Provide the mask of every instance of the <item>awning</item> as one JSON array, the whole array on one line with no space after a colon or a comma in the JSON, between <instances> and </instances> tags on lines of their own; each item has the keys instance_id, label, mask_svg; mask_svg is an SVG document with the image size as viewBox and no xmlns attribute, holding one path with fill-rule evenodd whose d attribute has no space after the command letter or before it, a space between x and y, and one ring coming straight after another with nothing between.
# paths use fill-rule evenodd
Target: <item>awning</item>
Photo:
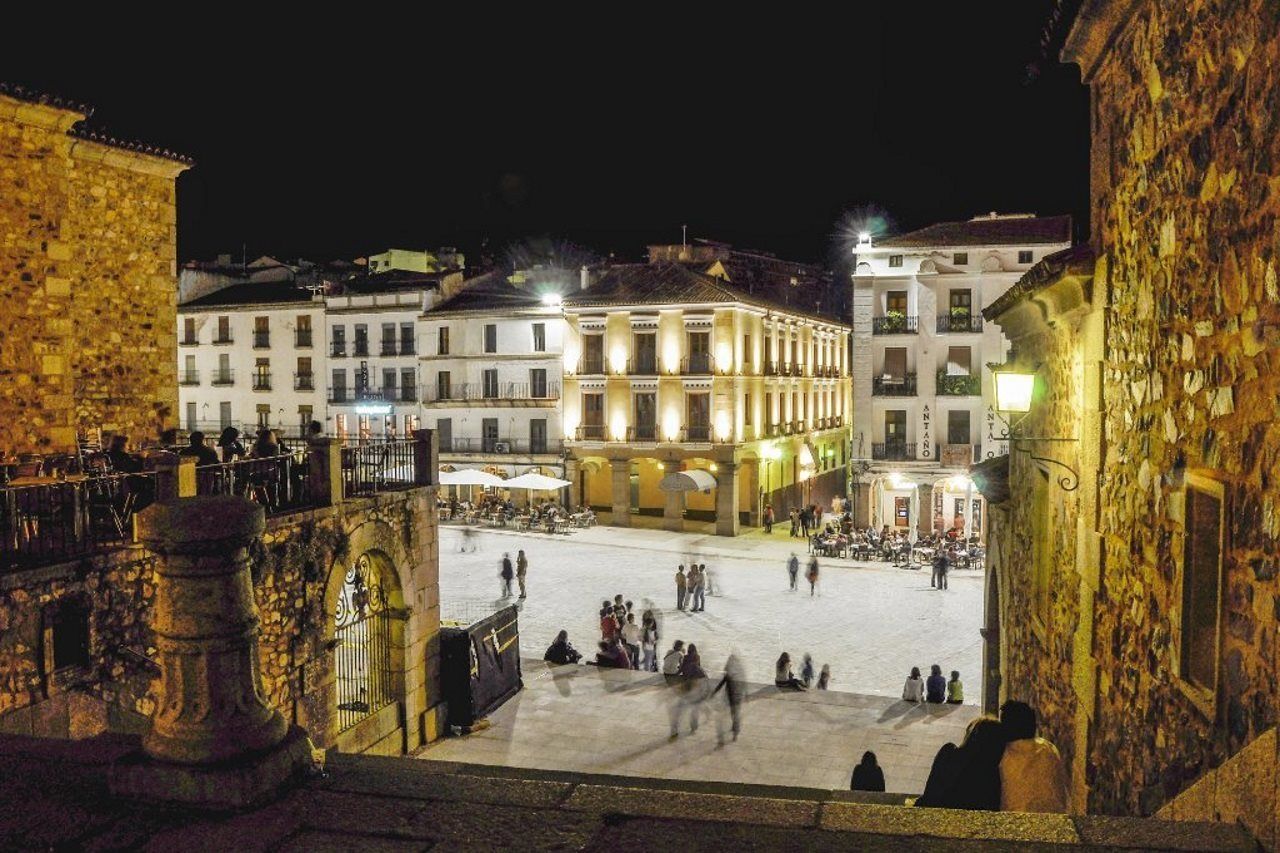
<instances>
[{"instance_id":1,"label":"awning","mask_svg":"<svg viewBox=\"0 0 1280 853\"><path fill-rule=\"evenodd\" d=\"M463 469L455 471L440 471L439 476L439 485L466 485L491 487L504 485L507 481L493 474L476 469Z\"/></svg>"},{"instance_id":2,"label":"awning","mask_svg":"<svg viewBox=\"0 0 1280 853\"><path fill-rule=\"evenodd\" d=\"M547 476L531 472L503 481L502 486L509 488L518 488L542 491L554 491L571 485L570 481Z\"/></svg>"},{"instance_id":3,"label":"awning","mask_svg":"<svg viewBox=\"0 0 1280 853\"><path fill-rule=\"evenodd\" d=\"M716 478L706 470L695 469L670 473L663 477L659 484L659 489L664 492L706 491L717 486Z\"/></svg>"}]
</instances>

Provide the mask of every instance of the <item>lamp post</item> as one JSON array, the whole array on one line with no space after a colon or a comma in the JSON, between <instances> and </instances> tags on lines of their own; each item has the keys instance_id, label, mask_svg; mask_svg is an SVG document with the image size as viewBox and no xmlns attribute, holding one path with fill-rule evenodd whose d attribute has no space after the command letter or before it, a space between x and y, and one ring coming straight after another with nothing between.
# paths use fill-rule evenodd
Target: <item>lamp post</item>
<instances>
[{"instance_id":1,"label":"lamp post","mask_svg":"<svg viewBox=\"0 0 1280 853\"><path fill-rule=\"evenodd\" d=\"M1054 466L1066 470L1064 474L1057 478L1058 485L1065 491L1073 491L1079 487L1079 474L1073 467L1059 460L1036 454L1018 443L1043 442L1074 442L1079 439L1072 437L1029 436L1016 434L1015 430L1029 416L1034 399L1038 367L1030 370L1020 369L1013 365L988 365L993 373L996 398L996 409L1002 418L1007 414L1017 414L1022 416L1012 422L1006 421L1006 428L1000 438L1009 440L1011 450L1025 452L1042 467Z\"/></svg>"}]
</instances>

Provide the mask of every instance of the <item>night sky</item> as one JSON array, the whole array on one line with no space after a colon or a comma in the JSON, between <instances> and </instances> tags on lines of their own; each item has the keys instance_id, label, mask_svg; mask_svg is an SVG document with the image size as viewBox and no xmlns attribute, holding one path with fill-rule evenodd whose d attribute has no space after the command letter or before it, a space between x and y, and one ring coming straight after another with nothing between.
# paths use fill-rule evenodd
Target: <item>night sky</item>
<instances>
[{"instance_id":1,"label":"night sky","mask_svg":"<svg viewBox=\"0 0 1280 853\"><path fill-rule=\"evenodd\" d=\"M870 213L885 218L877 231L899 231L991 210L1075 214L1080 235L1087 215L1088 98L1075 67L1041 60L1040 38L1052 0L968 3L861 3L821 7L820 14L783 21L734 8L734 17L687 10L658 20L648 6L586 7L570 20L492 7L484 15L440 13L420 22L390 18L336 21L329 30L239 20L224 27L195 22L170 35L130 41L98 33L11 46L0 56L0 78L95 105L94 125L192 155L199 164L179 180L179 259L208 258L220 252L315 258L353 257L391 247L453 246L500 256L511 241L548 236L633 259L651 242L677 242L684 222L690 233L803 260L837 257L840 234ZM1029 84L1028 63L1043 69Z\"/></svg>"}]
</instances>

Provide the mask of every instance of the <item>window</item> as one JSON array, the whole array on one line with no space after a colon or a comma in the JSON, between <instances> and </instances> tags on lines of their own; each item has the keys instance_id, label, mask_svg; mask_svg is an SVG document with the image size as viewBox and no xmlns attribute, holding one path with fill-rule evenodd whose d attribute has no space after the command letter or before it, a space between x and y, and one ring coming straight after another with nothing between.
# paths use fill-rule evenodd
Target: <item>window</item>
<instances>
[{"instance_id":1,"label":"window","mask_svg":"<svg viewBox=\"0 0 1280 853\"><path fill-rule=\"evenodd\" d=\"M946 370L948 375L959 376L971 376L971 348L967 346L958 347L954 346L948 348L947 365Z\"/></svg>"},{"instance_id":2,"label":"window","mask_svg":"<svg viewBox=\"0 0 1280 853\"><path fill-rule=\"evenodd\" d=\"M299 405L298 410L298 417L299 421L298 434L303 437L307 436L310 425L314 418L313 409L312 405Z\"/></svg>"},{"instance_id":3,"label":"window","mask_svg":"<svg viewBox=\"0 0 1280 853\"><path fill-rule=\"evenodd\" d=\"M312 368L312 361L310 357L299 357L297 360L297 369L295 387L298 390L312 390L314 386L314 382Z\"/></svg>"},{"instance_id":4,"label":"window","mask_svg":"<svg viewBox=\"0 0 1280 853\"><path fill-rule=\"evenodd\" d=\"M1180 676L1211 701L1217 690L1221 600L1223 538L1224 530L1224 492L1221 482L1193 474L1187 474L1184 504L1184 525L1181 580L1182 586L1182 608L1180 632Z\"/></svg>"},{"instance_id":5,"label":"window","mask_svg":"<svg viewBox=\"0 0 1280 853\"><path fill-rule=\"evenodd\" d=\"M583 353L579 373L586 374L598 374L603 373L603 334L587 334L582 337Z\"/></svg>"},{"instance_id":6,"label":"window","mask_svg":"<svg viewBox=\"0 0 1280 853\"><path fill-rule=\"evenodd\" d=\"M970 412L953 410L948 412L947 434L949 444L960 445L966 445L970 443Z\"/></svg>"},{"instance_id":7,"label":"window","mask_svg":"<svg viewBox=\"0 0 1280 853\"><path fill-rule=\"evenodd\" d=\"M1030 264L1033 260L1033 252L1030 250L1019 250L1018 255L1018 263L1023 264Z\"/></svg>"},{"instance_id":8,"label":"window","mask_svg":"<svg viewBox=\"0 0 1280 853\"><path fill-rule=\"evenodd\" d=\"M401 368L400 373L400 400L406 402L414 401L416 398L416 373L414 368Z\"/></svg>"},{"instance_id":9,"label":"window","mask_svg":"<svg viewBox=\"0 0 1280 853\"><path fill-rule=\"evenodd\" d=\"M223 385L228 385L232 383L233 378L232 370L230 364L230 356L226 353L220 353L218 359L218 369L212 384Z\"/></svg>"},{"instance_id":10,"label":"window","mask_svg":"<svg viewBox=\"0 0 1280 853\"><path fill-rule=\"evenodd\" d=\"M493 399L499 397L498 380L498 373L496 368L492 368L483 370L483 396L487 399Z\"/></svg>"},{"instance_id":11,"label":"window","mask_svg":"<svg viewBox=\"0 0 1280 853\"><path fill-rule=\"evenodd\" d=\"M270 422L271 408L270 404L256 404L257 428L259 432L270 429Z\"/></svg>"},{"instance_id":12,"label":"window","mask_svg":"<svg viewBox=\"0 0 1280 853\"><path fill-rule=\"evenodd\" d=\"M43 630L42 635L44 670L46 675L72 667L88 667L90 663L90 609L87 601L78 595L61 599L46 607L42 615Z\"/></svg>"},{"instance_id":13,"label":"window","mask_svg":"<svg viewBox=\"0 0 1280 853\"><path fill-rule=\"evenodd\" d=\"M297 315L295 325L295 346L300 348L312 346L312 332L311 317L308 315Z\"/></svg>"},{"instance_id":14,"label":"window","mask_svg":"<svg viewBox=\"0 0 1280 853\"><path fill-rule=\"evenodd\" d=\"M482 418L482 451L490 453L496 452L496 446L498 442L498 418Z\"/></svg>"},{"instance_id":15,"label":"window","mask_svg":"<svg viewBox=\"0 0 1280 853\"><path fill-rule=\"evenodd\" d=\"M532 326L532 344L534 352L546 352L546 346L545 323L534 323Z\"/></svg>"},{"instance_id":16,"label":"window","mask_svg":"<svg viewBox=\"0 0 1280 853\"><path fill-rule=\"evenodd\" d=\"M954 289L949 292L949 303L950 313L954 316L958 315L967 316L971 313L972 305L972 291L969 289Z\"/></svg>"},{"instance_id":17,"label":"window","mask_svg":"<svg viewBox=\"0 0 1280 853\"><path fill-rule=\"evenodd\" d=\"M354 355L360 357L368 355L368 330L366 324L356 324L354 327Z\"/></svg>"},{"instance_id":18,"label":"window","mask_svg":"<svg viewBox=\"0 0 1280 853\"><path fill-rule=\"evenodd\" d=\"M447 400L451 399L451 376L450 371L439 371L437 374L437 400Z\"/></svg>"},{"instance_id":19,"label":"window","mask_svg":"<svg viewBox=\"0 0 1280 853\"><path fill-rule=\"evenodd\" d=\"M255 369L253 387L254 391L271 390L271 385L270 360L265 358L257 358L255 364Z\"/></svg>"},{"instance_id":20,"label":"window","mask_svg":"<svg viewBox=\"0 0 1280 853\"><path fill-rule=\"evenodd\" d=\"M892 268L899 268L903 266L903 255L890 255L888 259L888 265Z\"/></svg>"},{"instance_id":21,"label":"window","mask_svg":"<svg viewBox=\"0 0 1280 853\"><path fill-rule=\"evenodd\" d=\"M438 345L437 349L439 355L445 355L449 354L449 327L443 326L438 329Z\"/></svg>"},{"instance_id":22,"label":"window","mask_svg":"<svg viewBox=\"0 0 1280 853\"><path fill-rule=\"evenodd\" d=\"M710 393L687 393L686 398L686 441L708 441L710 436Z\"/></svg>"},{"instance_id":23,"label":"window","mask_svg":"<svg viewBox=\"0 0 1280 853\"><path fill-rule=\"evenodd\" d=\"M345 332L345 326L333 326L331 330L331 335L332 355L336 357L343 357L347 355Z\"/></svg>"},{"instance_id":24,"label":"window","mask_svg":"<svg viewBox=\"0 0 1280 853\"><path fill-rule=\"evenodd\" d=\"M531 419L529 423L530 431L530 453L543 453L547 452L547 422L545 418Z\"/></svg>"},{"instance_id":25,"label":"window","mask_svg":"<svg viewBox=\"0 0 1280 853\"><path fill-rule=\"evenodd\" d=\"M886 314L901 315L905 316L907 313L907 291L890 291L886 293Z\"/></svg>"},{"instance_id":26,"label":"window","mask_svg":"<svg viewBox=\"0 0 1280 853\"><path fill-rule=\"evenodd\" d=\"M752 349L752 336L748 333L744 333L743 338L741 362L744 373L749 374L753 372L754 364L754 359Z\"/></svg>"},{"instance_id":27,"label":"window","mask_svg":"<svg viewBox=\"0 0 1280 853\"><path fill-rule=\"evenodd\" d=\"M642 392L634 394L634 441L653 441L657 439L656 418L656 394L651 392Z\"/></svg>"},{"instance_id":28,"label":"window","mask_svg":"<svg viewBox=\"0 0 1280 853\"><path fill-rule=\"evenodd\" d=\"M706 332L689 332L688 337L688 373L706 373L711 371L710 352L710 334Z\"/></svg>"},{"instance_id":29,"label":"window","mask_svg":"<svg viewBox=\"0 0 1280 853\"><path fill-rule=\"evenodd\" d=\"M335 414L335 434L337 438L341 440L346 438L349 432L348 419L347 414Z\"/></svg>"},{"instance_id":30,"label":"window","mask_svg":"<svg viewBox=\"0 0 1280 853\"><path fill-rule=\"evenodd\" d=\"M657 368L656 333L634 333L633 340L633 348L634 358L630 372L634 374L647 375L656 375Z\"/></svg>"},{"instance_id":31,"label":"window","mask_svg":"<svg viewBox=\"0 0 1280 853\"><path fill-rule=\"evenodd\" d=\"M231 335L230 330L229 317L225 316L220 316L217 320L217 336L214 343L231 343Z\"/></svg>"},{"instance_id":32,"label":"window","mask_svg":"<svg viewBox=\"0 0 1280 853\"><path fill-rule=\"evenodd\" d=\"M968 253L966 252L957 252L953 254L953 265L958 266L963 266L969 264Z\"/></svg>"},{"instance_id":33,"label":"window","mask_svg":"<svg viewBox=\"0 0 1280 853\"><path fill-rule=\"evenodd\" d=\"M194 344L198 342L195 322L195 318L184 318L184 332L182 344Z\"/></svg>"},{"instance_id":34,"label":"window","mask_svg":"<svg viewBox=\"0 0 1280 853\"><path fill-rule=\"evenodd\" d=\"M382 323L381 327L380 350L381 354L385 356L392 356L396 355L397 326L393 323Z\"/></svg>"},{"instance_id":35,"label":"window","mask_svg":"<svg viewBox=\"0 0 1280 853\"><path fill-rule=\"evenodd\" d=\"M483 351L486 353L497 353L497 328L496 324L486 324L484 327L484 347Z\"/></svg>"},{"instance_id":36,"label":"window","mask_svg":"<svg viewBox=\"0 0 1280 853\"><path fill-rule=\"evenodd\" d=\"M392 400L396 397L397 375L397 371L393 369L382 368L382 388L384 399Z\"/></svg>"},{"instance_id":37,"label":"window","mask_svg":"<svg viewBox=\"0 0 1280 853\"><path fill-rule=\"evenodd\" d=\"M603 403L604 394L600 393L582 393L582 419L579 438L586 440L602 440L604 436Z\"/></svg>"},{"instance_id":38,"label":"window","mask_svg":"<svg viewBox=\"0 0 1280 853\"><path fill-rule=\"evenodd\" d=\"M907 347L886 347L884 353L884 367L883 372L884 376L900 382L905 380L907 372Z\"/></svg>"},{"instance_id":39,"label":"window","mask_svg":"<svg viewBox=\"0 0 1280 853\"><path fill-rule=\"evenodd\" d=\"M219 403L219 429L222 430L232 425L232 407L230 401L224 401Z\"/></svg>"},{"instance_id":40,"label":"window","mask_svg":"<svg viewBox=\"0 0 1280 853\"><path fill-rule=\"evenodd\" d=\"M197 404L194 402L186 402L186 428L188 432L194 431L198 429L197 424Z\"/></svg>"},{"instance_id":41,"label":"window","mask_svg":"<svg viewBox=\"0 0 1280 853\"><path fill-rule=\"evenodd\" d=\"M752 426L753 420L752 395L748 392L744 394L744 403L743 401L744 411L743 420L744 426Z\"/></svg>"},{"instance_id":42,"label":"window","mask_svg":"<svg viewBox=\"0 0 1280 853\"><path fill-rule=\"evenodd\" d=\"M344 369L333 369L331 375L331 400L336 403L341 403L347 401L347 371Z\"/></svg>"},{"instance_id":43,"label":"window","mask_svg":"<svg viewBox=\"0 0 1280 853\"><path fill-rule=\"evenodd\" d=\"M198 384L198 375L196 367L196 359L194 355L186 355L184 361L184 369L180 380L182 385L191 385Z\"/></svg>"},{"instance_id":44,"label":"window","mask_svg":"<svg viewBox=\"0 0 1280 853\"><path fill-rule=\"evenodd\" d=\"M530 397L536 399L543 399L547 397L547 374L544 368L530 369Z\"/></svg>"},{"instance_id":45,"label":"window","mask_svg":"<svg viewBox=\"0 0 1280 853\"><path fill-rule=\"evenodd\" d=\"M401 323L399 328L400 334L399 355L414 355L416 350L415 344L414 327L412 323Z\"/></svg>"},{"instance_id":46,"label":"window","mask_svg":"<svg viewBox=\"0 0 1280 853\"><path fill-rule=\"evenodd\" d=\"M452 435L452 422L451 418L441 418L436 420L436 430L438 445L439 452L452 452L453 448Z\"/></svg>"},{"instance_id":47,"label":"window","mask_svg":"<svg viewBox=\"0 0 1280 853\"><path fill-rule=\"evenodd\" d=\"M265 316L256 316L254 319L254 335L253 344L254 348L268 348L270 345L270 332L269 317Z\"/></svg>"}]
</instances>

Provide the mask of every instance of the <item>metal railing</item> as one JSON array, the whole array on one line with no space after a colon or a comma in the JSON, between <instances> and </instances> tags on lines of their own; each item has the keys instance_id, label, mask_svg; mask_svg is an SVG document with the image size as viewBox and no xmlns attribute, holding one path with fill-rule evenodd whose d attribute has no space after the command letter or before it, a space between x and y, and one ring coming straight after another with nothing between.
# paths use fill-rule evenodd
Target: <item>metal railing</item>
<instances>
[{"instance_id":1,"label":"metal railing","mask_svg":"<svg viewBox=\"0 0 1280 853\"><path fill-rule=\"evenodd\" d=\"M682 428L680 432L680 440L682 443L691 442L709 442L711 439L711 429L709 424L696 424Z\"/></svg>"},{"instance_id":2,"label":"metal railing","mask_svg":"<svg viewBox=\"0 0 1280 853\"><path fill-rule=\"evenodd\" d=\"M890 314L885 316L872 318L872 335L897 334L914 334L918 332L918 317L898 314Z\"/></svg>"},{"instance_id":3,"label":"metal railing","mask_svg":"<svg viewBox=\"0 0 1280 853\"><path fill-rule=\"evenodd\" d=\"M133 541L132 514L154 502L156 495L155 473L113 474L93 476L83 480L7 487L0 491L0 572L51 564L81 557L90 553L128 545Z\"/></svg>"},{"instance_id":4,"label":"metal railing","mask_svg":"<svg viewBox=\"0 0 1280 853\"><path fill-rule=\"evenodd\" d=\"M778 362L774 361L766 361L764 364L763 372L765 376L775 376L780 375Z\"/></svg>"},{"instance_id":5,"label":"metal railing","mask_svg":"<svg viewBox=\"0 0 1280 853\"><path fill-rule=\"evenodd\" d=\"M328 390L327 399L329 403L340 403L354 402L354 391L344 387L339 388L331 388Z\"/></svg>"},{"instance_id":6,"label":"metal railing","mask_svg":"<svg viewBox=\"0 0 1280 853\"><path fill-rule=\"evenodd\" d=\"M627 373L630 375L647 376L654 376L658 375L658 368L656 355L650 355L627 361Z\"/></svg>"},{"instance_id":7,"label":"metal railing","mask_svg":"<svg viewBox=\"0 0 1280 853\"><path fill-rule=\"evenodd\" d=\"M873 396L917 396L917 375L912 372L899 377L873 377Z\"/></svg>"},{"instance_id":8,"label":"metal railing","mask_svg":"<svg viewBox=\"0 0 1280 853\"><path fill-rule=\"evenodd\" d=\"M600 375L604 374L604 361L603 357L583 357L578 361L577 372L578 375Z\"/></svg>"},{"instance_id":9,"label":"metal railing","mask_svg":"<svg viewBox=\"0 0 1280 853\"><path fill-rule=\"evenodd\" d=\"M565 446L563 440L547 438L543 440L458 437L451 437L446 440L438 440L438 450L442 453L480 453L500 455L560 454Z\"/></svg>"},{"instance_id":10,"label":"metal railing","mask_svg":"<svg viewBox=\"0 0 1280 853\"><path fill-rule=\"evenodd\" d=\"M265 332L255 331L253 334L253 348L258 349L270 348L270 332Z\"/></svg>"},{"instance_id":11,"label":"metal railing","mask_svg":"<svg viewBox=\"0 0 1280 853\"><path fill-rule=\"evenodd\" d=\"M330 351L331 357L347 357L347 346L345 341L332 341Z\"/></svg>"},{"instance_id":12,"label":"metal railing","mask_svg":"<svg viewBox=\"0 0 1280 853\"><path fill-rule=\"evenodd\" d=\"M399 355L406 356L416 355L416 346L414 340L409 340L401 339L399 346Z\"/></svg>"},{"instance_id":13,"label":"metal railing","mask_svg":"<svg viewBox=\"0 0 1280 853\"><path fill-rule=\"evenodd\" d=\"M314 390L314 373L294 373L294 390L304 390L309 391Z\"/></svg>"},{"instance_id":14,"label":"metal railing","mask_svg":"<svg viewBox=\"0 0 1280 853\"><path fill-rule=\"evenodd\" d=\"M268 391L272 389L271 376L270 372L255 372L252 377L252 390L257 391Z\"/></svg>"},{"instance_id":15,"label":"metal railing","mask_svg":"<svg viewBox=\"0 0 1280 853\"><path fill-rule=\"evenodd\" d=\"M198 370L185 370L180 372L179 384L185 386L199 385L200 381L200 375Z\"/></svg>"},{"instance_id":16,"label":"metal railing","mask_svg":"<svg viewBox=\"0 0 1280 853\"><path fill-rule=\"evenodd\" d=\"M314 507L319 504L312 495L308 459L305 450L301 452L286 447L281 456L240 460L232 462L198 467L196 471L196 495L233 495L247 498L263 506L268 517Z\"/></svg>"},{"instance_id":17,"label":"metal railing","mask_svg":"<svg viewBox=\"0 0 1280 853\"><path fill-rule=\"evenodd\" d=\"M313 346L312 329L295 329L295 348L309 348Z\"/></svg>"},{"instance_id":18,"label":"metal railing","mask_svg":"<svg viewBox=\"0 0 1280 853\"><path fill-rule=\"evenodd\" d=\"M369 350L368 341L358 339L354 342L353 349L353 355L356 357L367 357L369 354Z\"/></svg>"},{"instance_id":19,"label":"metal railing","mask_svg":"<svg viewBox=\"0 0 1280 853\"><path fill-rule=\"evenodd\" d=\"M712 373L712 361L709 353L693 353L681 360L681 374L686 375L706 375Z\"/></svg>"},{"instance_id":20,"label":"metal railing","mask_svg":"<svg viewBox=\"0 0 1280 853\"><path fill-rule=\"evenodd\" d=\"M416 483L416 440L409 439L387 441L343 447L341 451L343 497L361 496L386 491L401 490L414 487Z\"/></svg>"},{"instance_id":21,"label":"metal railing","mask_svg":"<svg viewBox=\"0 0 1280 853\"><path fill-rule=\"evenodd\" d=\"M658 432L656 423L646 423L627 427L627 441L632 443L641 442L656 442L658 439Z\"/></svg>"},{"instance_id":22,"label":"metal railing","mask_svg":"<svg viewBox=\"0 0 1280 853\"><path fill-rule=\"evenodd\" d=\"M604 424L584 424L578 426L575 432L576 440L581 441L601 441L605 440L606 434L606 428Z\"/></svg>"},{"instance_id":23,"label":"metal railing","mask_svg":"<svg viewBox=\"0 0 1280 853\"><path fill-rule=\"evenodd\" d=\"M937 318L937 325L936 329L938 333L979 333L983 331L983 318L981 314L958 312L954 313L940 314Z\"/></svg>"},{"instance_id":24,"label":"metal railing","mask_svg":"<svg viewBox=\"0 0 1280 853\"><path fill-rule=\"evenodd\" d=\"M936 393L940 396L977 396L981 394L981 377L977 375L950 375L944 370L938 371Z\"/></svg>"},{"instance_id":25,"label":"metal railing","mask_svg":"<svg viewBox=\"0 0 1280 853\"><path fill-rule=\"evenodd\" d=\"M903 442L872 443L872 459L879 461L911 461L916 459L916 444Z\"/></svg>"},{"instance_id":26,"label":"metal railing","mask_svg":"<svg viewBox=\"0 0 1280 853\"><path fill-rule=\"evenodd\" d=\"M395 341L390 341L382 340L380 347L380 355L385 357L388 356L397 356L397 346Z\"/></svg>"},{"instance_id":27,"label":"metal railing","mask_svg":"<svg viewBox=\"0 0 1280 853\"><path fill-rule=\"evenodd\" d=\"M233 337L229 333L225 336L218 336L213 338L212 343L216 345L228 345L234 343Z\"/></svg>"},{"instance_id":28,"label":"metal railing","mask_svg":"<svg viewBox=\"0 0 1280 853\"><path fill-rule=\"evenodd\" d=\"M560 398L561 387L559 382L548 381L542 384L523 382L474 383L451 384L446 388L427 386L424 390L424 402L484 400L554 400Z\"/></svg>"},{"instance_id":29,"label":"metal railing","mask_svg":"<svg viewBox=\"0 0 1280 853\"><path fill-rule=\"evenodd\" d=\"M230 369L216 371L212 374L211 385L216 386L229 386L234 384L234 371Z\"/></svg>"},{"instance_id":30,"label":"metal railing","mask_svg":"<svg viewBox=\"0 0 1280 853\"><path fill-rule=\"evenodd\" d=\"M195 346L199 344L198 337L188 337L184 336L179 342L179 346Z\"/></svg>"},{"instance_id":31,"label":"metal railing","mask_svg":"<svg viewBox=\"0 0 1280 853\"><path fill-rule=\"evenodd\" d=\"M938 444L938 458L943 467L967 467L971 464L981 461L981 444L955 443Z\"/></svg>"}]
</instances>

